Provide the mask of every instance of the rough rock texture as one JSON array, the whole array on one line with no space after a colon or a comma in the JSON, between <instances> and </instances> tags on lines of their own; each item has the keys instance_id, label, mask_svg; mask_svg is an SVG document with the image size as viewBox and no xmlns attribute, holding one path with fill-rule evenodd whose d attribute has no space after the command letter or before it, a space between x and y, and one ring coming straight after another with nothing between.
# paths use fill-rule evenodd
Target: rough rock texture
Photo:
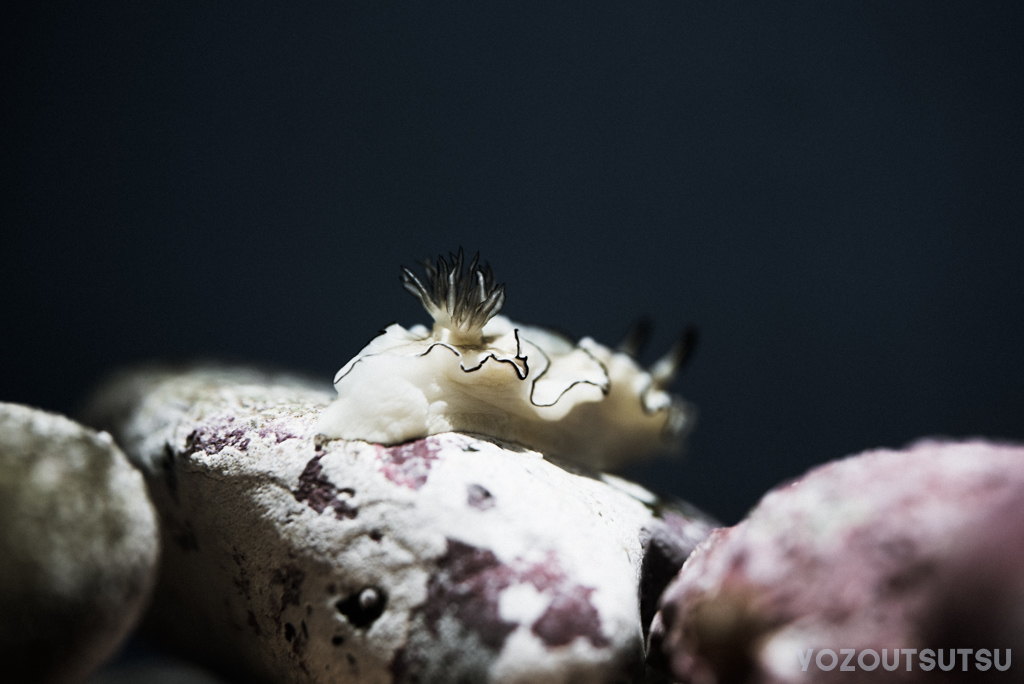
<instances>
[{"instance_id":1,"label":"rough rock texture","mask_svg":"<svg viewBox=\"0 0 1024 684\"><path fill-rule=\"evenodd\" d=\"M643 631L640 613L652 617L659 593L712 524L705 518L664 508L644 489L613 477L572 473L531 451L451 432L392 447L317 438L313 426L334 395L330 388L238 370L142 371L125 375L102 389L91 404L91 419L109 428L147 474L167 539L162 576L152 615L152 625L194 653L220 663L229 662L253 677L276 682L630 682L643 678Z\"/></svg>"},{"instance_id":2,"label":"rough rock texture","mask_svg":"<svg viewBox=\"0 0 1024 684\"><path fill-rule=\"evenodd\" d=\"M0 664L6 682L78 682L113 652L135 621L151 587L157 561L158 544L156 518L142 478L104 432L98 434L64 417L19 405L0 403Z\"/></svg>"},{"instance_id":3,"label":"rough rock texture","mask_svg":"<svg viewBox=\"0 0 1024 684\"><path fill-rule=\"evenodd\" d=\"M1019 658L1024 654L1024 448L976 442L960 443L922 442L905 451L874 451L816 468L798 481L773 490L737 527L717 530L697 548L664 595L651 632L651 650L662 653L664 664L683 682L850 682L873 681L934 682L1019 681L1021 663L1011 663L1010 671L998 672L993 649L1000 649L1001 665L1007 665L1007 647ZM839 660L835 667L830 655L822 649L831 649ZM931 648L932 668L923 658ZM850 659L841 649L854 649Z\"/></svg>"}]
</instances>

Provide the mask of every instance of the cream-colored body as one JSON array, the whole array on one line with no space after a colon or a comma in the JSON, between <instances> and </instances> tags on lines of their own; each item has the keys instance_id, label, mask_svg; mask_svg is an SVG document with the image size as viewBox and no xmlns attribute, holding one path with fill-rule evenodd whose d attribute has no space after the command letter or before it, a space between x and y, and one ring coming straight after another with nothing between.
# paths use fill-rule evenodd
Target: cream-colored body
<instances>
[{"instance_id":1,"label":"cream-colored body","mask_svg":"<svg viewBox=\"0 0 1024 684\"><path fill-rule=\"evenodd\" d=\"M443 302L426 308L435 316L434 328L390 326L336 374L337 399L322 415L318 430L329 438L354 439L389 445L450 431L474 433L525 445L538 451L606 470L676 446L693 418L686 403L664 391L672 372L653 375L626 353L612 350L586 337L575 344L562 336L540 328L517 324L502 316L493 314L480 328L453 326L450 315L437 313Z\"/></svg>"}]
</instances>

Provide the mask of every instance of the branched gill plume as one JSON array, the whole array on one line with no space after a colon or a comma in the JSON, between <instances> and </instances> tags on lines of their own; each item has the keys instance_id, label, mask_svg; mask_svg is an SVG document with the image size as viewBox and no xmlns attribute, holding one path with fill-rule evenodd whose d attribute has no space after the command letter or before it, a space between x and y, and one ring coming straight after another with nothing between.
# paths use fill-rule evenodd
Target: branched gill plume
<instances>
[{"instance_id":1,"label":"branched gill plume","mask_svg":"<svg viewBox=\"0 0 1024 684\"><path fill-rule=\"evenodd\" d=\"M464 335L478 335L485 324L502 309L505 299L504 284L496 284L493 272L489 265L479 266L479 254L474 256L467 269L463 271L464 256L461 247L457 254L449 254L449 261L439 255L436 266L428 261L424 263L425 282L408 268L402 267L402 284L407 291L417 298L434 319L437 324Z\"/></svg>"}]
</instances>

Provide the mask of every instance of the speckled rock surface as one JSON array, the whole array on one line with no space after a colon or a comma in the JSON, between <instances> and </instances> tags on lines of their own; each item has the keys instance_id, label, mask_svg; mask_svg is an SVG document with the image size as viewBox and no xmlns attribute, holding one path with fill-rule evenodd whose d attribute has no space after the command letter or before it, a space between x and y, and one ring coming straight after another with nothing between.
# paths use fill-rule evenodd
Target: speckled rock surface
<instances>
[{"instance_id":1,"label":"speckled rock surface","mask_svg":"<svg viewBox=\"0 0 1024 684\"><path fill-rule=\"evenodd\" d=\"M652 650L663 655L662 664L683 682L740 681L753 683L1020 681L1021 664L1011 660L1024 654L1024 448L976 442L958 443L922 442L904 451L874 451L816 468L799 480L770 492L743 522L732 528L716 530L692 555L665 593L651 633Z\"/></svg>"},{"instance_id":2,"label":"speckled rock surface","mask_svg":"<svg viewBox=\"0 0 1024 684\"><path fill-rule=\"evenodd\" d=\"M641 682L644 638L641 616L652 617L657 595L710 527L708 520L662 507L646 490L613 477L580 475L547 461L539 453L451 432L392 447L318 439L313 428L321 411L335 397L331 388L239 370L141 371L123 376L100 390L90 406L91 419L111 429L133 459L146 471L167 540L162 576L151 621L155 629L197 655L273 682Z\"/></svg>"},{"instance_id":3,"label":"speckled rock surface","mask_svg":"<svg viewBox=\"0 0 1024 684\"><path fill-rule=\"evenodd\" d=\"M0 671L5 682L79 682L113 652L136 620L151 587L156 566L158 545L156 518L142 478L106 434L94 432L62 416L19 405L0 403Z\"/></svg>"}]
</instances>

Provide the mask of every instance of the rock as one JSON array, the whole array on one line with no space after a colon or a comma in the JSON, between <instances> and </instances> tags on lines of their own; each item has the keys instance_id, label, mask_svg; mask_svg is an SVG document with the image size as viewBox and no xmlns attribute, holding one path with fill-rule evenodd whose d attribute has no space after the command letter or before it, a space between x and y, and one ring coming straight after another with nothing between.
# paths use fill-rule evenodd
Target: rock
<instances>
[{"instance_id":1,"label":"rock","mask_svg":"<svg viewBox=\"0 0 1024 684\"><path fill-rule=\"evenodd\" d=\"M146 473L167 542L150 622L155 630L202 660L231 666L247 677L276 682L629 682L643 679L643 616L652 617L658 594L713 524L698 513L665 507L646 490L617 478L560 467L529 450L465 434L443 433L392 447L318 438L314 425L335 396L330 387L241 369L131 372L103 387L91 403L91 418L112 430L131 457Z\"/></svg>"},{"instance_id":2,"label":"rock","mask_svg":"<svg viewBox=\"0 0 1024 684\"><path fill-rule=\"evenodd\" d=\"M165 658L157 658L138 663L118 664L105 668L89 679L87 684L227 684L222 680L217 678L205 670L187 663Z\"/></svg>"},{"instance_id":3,"label":"rock","mask_svg":"<svg viewBox=\"0 0 1024 684\"><path fill-rule=\"evenodd\" d=\"M904 451L874 451L816 468L797 481L775 489L738 526L714 531L694 552L664 595L651 632L651 648L662 655L662 664L683 682L739 682L780 683L890 681L988 681L984 677L1003 676L1014 651L1024 651L1024 448L975 441L960 443L922 442Z\"/></svg>"},{"instance_id":4,"label":"rock","mask_svg":"<svg viewBox=\"0 0 1024 684\"><path fill-rule=\"evenodd\" d=\"M16 404L0 403L0 638L0 660L5 681L61 683L81 681L115 650L136 620L152 586L158 551L156 518L142 478L106 433L96 433L64 417Z\"/></svg>"}]
</instances>

